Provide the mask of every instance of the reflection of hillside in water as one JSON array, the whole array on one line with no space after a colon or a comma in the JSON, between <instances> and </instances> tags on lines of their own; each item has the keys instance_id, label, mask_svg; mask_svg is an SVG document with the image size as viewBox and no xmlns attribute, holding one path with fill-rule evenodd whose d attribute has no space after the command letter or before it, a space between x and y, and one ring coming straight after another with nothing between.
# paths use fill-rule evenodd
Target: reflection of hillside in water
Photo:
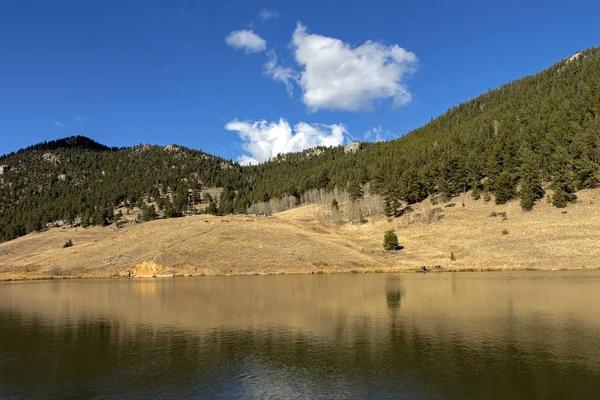
<instances>
[{"instance_id":1,"label":"reflection of hillside in water","mask_svg":"<svg viewBox=\"0 0 600 400\"><path fill-rule=\"evenodd\" d=\"M272 393L345 394L349 397L369 397L369 393L411 393L418 397L465 397L514 398L516 392L528 397L561 397L584 398L600 389L598 378L600 357L596 344L600 323L597 295L600 284L600 276L592 273L491 273L487 274L356 275L272 277L235 277L137 281L95 281L20 283L0 286L0 385L8 395L23 375L30 382L31 398L57 381L70 382L84 393L127 393L135 388L137 395L159 395L161 385L176 389L179 397L228 393L235 397Z\"/></svg>"},{"instance_id":2,"label":"reflection of hillside in water","mask_svg":"<svg viewBox=\"0 0 600 400\"><path fill-rule=\"evenodd\" d=\"M157 279L126 281L62 281L7 284L0 286L0 308L35 314L54 322L63 318L119 320L124 324L171 325L186 329L211 329L216 327L251 328L256 325L293 327L307 330L314 334L329 334L337 322L365 318L369 320L388 320L392 313L403 324L434 332L451 325L456 333L476 339L478 335L507 328L501 321L514 323L521 317L526 322L538 321L563 326L576 322L592 327L600 327L600 300L597 294L600 287L600 274L573 272L513 272L509 273L478 273L440 274L288 276L210 277L161 280Z\"/></svg>"}]
</instances>

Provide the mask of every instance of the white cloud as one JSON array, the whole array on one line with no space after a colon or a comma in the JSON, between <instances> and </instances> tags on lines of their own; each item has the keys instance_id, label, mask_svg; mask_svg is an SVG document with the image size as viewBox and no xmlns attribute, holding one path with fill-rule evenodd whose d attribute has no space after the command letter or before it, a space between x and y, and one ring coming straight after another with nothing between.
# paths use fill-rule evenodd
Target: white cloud
<instances>
[{"instance_id":1,"label":"white cloud","mask_svg":"<svg viewBox=\"0 0 600 400\"><path fill-rule=\"evenodd\" d=\"M226 43L230 46L236 49L243 49L247 53L256 53L261 52L266 50L267 46L266 41L256 34L251 30L238 30L230 33L226 38Z\"/></svg>"},{"instance_id":2,"label":"white cloud","mask_svg":"<svg viewBox=\"0 0 600 400\"><path fill-rule=\"evenodd\" d=\"M275 10L271 10L266 8L264 8L258 13L258 16L261 20L265 21L279 17L279 13Z\"/></svg>"},{"instance_id":3,"label":"white cloud","mask_svg":"<svg viewBox=\"0 0 600 400\"><path fill-rule=\"evenodd\" d=\"M379 142L383 141L396 139L398 136L389 131L384 129L380 125L373 128L365 132L363 137L365 141L370 141Z\"/></svg>"},{"instance_id":4,"label":"white cloud","mask_svg":"<svg viewBox=\"0 0 600 400\"><path fill-rule=\"evenodd\" d=\"M243 148L246 153L237 158L239 163L246 165L264 162L280 154L300 151L317 146L337 146L343 144L344 136L347 132L345 126L340 124L327 125L321 124L311 124L300 122L292 128L285 119L281 119L277 122L268 122L264 120L251 122L234 120L226 124L225 129L231 131L235 131L244 142Z\"/></svg>"},{"instance_id":5,"label":"white cloud","mask_svg":"<svg viewBox=\"0 0 600 400\"><path fill-rule=\"evenodd\" d=\"M285 84L287 90L290 97L293 93L293 83L298 81L299 75L297 71L290 67L284 67L278 64L277 56L273 51L269 51L267 55L268 59L264 66L265 70L265 74L270 77L274 80L279 81Z\"/></svg>"},{"instance_id":6,"label":"white cloud","mask_svg":"<svg viewBox=\"0 0 600 400\"><path fill-rule=\"evenodd\" d=\"M77 114L74 118L75 121L79 122L83 122L85 119L85 118L78 115Z\"/></svg>"},{"instance_id":7,"label":"white cloud","mask_svg":"<svg viewBox=\"0 0 600 400\"><path fill-rule=\"evenodd\" d=\"M403 106L412 99L404 80L407 76L415 71L417 63L416 55L396 45L388 46L370 40L354 48L338 39L308 33L303 25L298 24L292 38L296 61L302 68L299 83L303 90L303 102L313 111L321 109L356 111L373 108L374 100L392 98L395 106Z\"/></svg>"},{"instance_id":8,"label":"white cloud","mask_svg":"<svg viewBox=\"0 0 600 400\"><path fill-rule=\"evenodd\" d=\"M53 124L56 125L58 127L62 128L66 128L69 127L65 124L59 121L55 120L54 119Z\"/></svg>"}]
</instances>

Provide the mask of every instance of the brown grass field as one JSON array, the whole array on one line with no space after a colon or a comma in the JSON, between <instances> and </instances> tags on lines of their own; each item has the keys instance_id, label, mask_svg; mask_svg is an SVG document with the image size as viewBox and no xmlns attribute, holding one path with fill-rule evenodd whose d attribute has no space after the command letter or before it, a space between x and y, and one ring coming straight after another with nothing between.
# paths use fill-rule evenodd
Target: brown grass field
<instances>
[{"instance_id":1,"label":"brown grass field","mask_svg":"<svg viewBox=\"0 0 600 400\"><path fill-rule=\"evenodd\" d=\"M0 280L125 276L130 267L136 275L171 274L190 275L196 267L199 275L215 275L321 273L354 272L400 272L417 271L420 266L442 265L442 271L549 269L600 269L600 189L579 191L577 203L560 210L541 200L531 212L522 211L517 201L502 205L472 199L468 194L436 205L427 200L413 206L414 211L398 218L370 217L364 224L331 223L327 207L320 205L307 205L279 213L271 217L240 216L215 217L204 215L175 219L159 220L117 229L113 226L86 228L53 228L41 233L34 233L0 245ZM404 249L391 252L382 251L383 233L390 228L395 230ZM69 238L75 243L73 247L61 248ZM492 217L491 212L506 212L506 220L500 215ZM456 260L450 261L451 252Z\"/></svg>"}]
</instances>

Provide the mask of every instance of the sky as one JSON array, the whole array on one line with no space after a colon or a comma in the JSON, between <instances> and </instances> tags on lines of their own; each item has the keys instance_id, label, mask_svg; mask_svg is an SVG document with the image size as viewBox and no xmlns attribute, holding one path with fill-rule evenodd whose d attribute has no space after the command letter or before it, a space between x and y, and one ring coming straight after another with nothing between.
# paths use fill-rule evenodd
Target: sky
<instances>
[{"instance_id":1,"label":"sky","mask_svg":"<svg viewBox=\"0 0 600 400\"><path fill-rule=\"evenodd\" d=\"M391 140L425 124L454 106L510 81L536 73L581 50L600 45L600 2L596 1L387 1L259 1L125 0L84 1L74 0L5 0L0 2L0 155L40 142L80 134L110 146L177 143L246 164L263 162L281 153L301 150L318 145L333 146L358 141Z\"/></svg>"}]
</instances>

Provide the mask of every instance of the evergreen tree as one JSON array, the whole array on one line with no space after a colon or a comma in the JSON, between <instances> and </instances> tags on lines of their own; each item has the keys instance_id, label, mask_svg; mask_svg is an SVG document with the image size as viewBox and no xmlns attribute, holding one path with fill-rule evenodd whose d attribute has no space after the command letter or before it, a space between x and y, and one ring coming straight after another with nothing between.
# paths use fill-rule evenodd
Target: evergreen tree
<instances>
[{"instance_id":1,"label":"evergreen tree","mask_svg":"<svg viewBox=\"0 0 600 400\"><path fill-rule=\"evenodd\" d=\"M164 204L164 216L167 218L172 218L181 217L182 215L181 211L175 208L175 206L169 199L165 199Z\"/></svg>"},{"instance_id":2,"label":"evergreen tree","mask_svg":"<svg viewBox=\"0 0 600 400\"><path fill-rule=\"evenodd\" d=\"M25 231L28 233L32 232L39 231L42 229L42 223L40 217L37 215L33 214L28 217L25 223Z\"/></svg>"},{"instance_id":3,"label":"evergreen tree","mask_svg":"<svg viewBox=\"0 0 600 400\"><path fill-rule=\"evenodd\" d=\"M521 165L519 173L521 177L521 187L519 193L521 206L523 209L528 211L532 209L536 201L544 197L545 192L540 177L540 164L536 155L527 147L522 147L520 153Z\"/></svg>"},{"instance_id":4,"label":"evergreen tree","mask_svg":"<svg viewBox=\"0 0 600 400\"><path fill-rule=\"evenodd\" d=\"M141 209L141 220L144 221L149 221L153 220L157 218L156 210L153 204L147 206L143 206Z\"/></svg>"},{"instance_id":5,"label":"evergreen tree","mask_svg":"<svg viewBox=\"0 0 600 400\"><path fill-rule=\"evenodd\" d=\"M583 155L582 157L574 160L574 171L575 187L578 189L590 188L594 188L598 186L599 182L598 173L598 165L597 165L589 159L587 155Z\"/></svg>"},{"instance_id":6,"label":"evergreen tree","mask_svg":"<svg viewBox=\"0 0 600 400\"><path fill-rule=\"evenodd\" d=\"M399 249L399 245L398 238L396 234L393 230L389 230L385 232L384 237L383 246L385 250L395 250Z\"/></svg>"},{"instance_id":7,"label":"evergreen tree","mask_svg":"<svg viewBox=\"0 0 600 400\"><path fill-rule=\"evenodd\" d=\"M207 206L206 212L207 214L218 215L219 213L218 207L217 206L214 200L210 200L208 207Z\"/></svg>"},{"instance_id":8,"label":"evergreen tree","mask_svg":"<svg viewBox=\"0 0 600 400\"><path fill-rule=\"evenodd\" d=\"M84 228L88 228L86 227L90 226L91 214L88 208L82 213L81 220L81 226Z\"/></svg>"},{"instance_id":9,"label":"evergreen tree","mask_svg":"<svg viewBox=\"0 0 600 400\"><path fill-rule=\"evenodd\" d=\"M390 187L387 187L383 195L384 209L384 214L388 217L394 217L398 216L401 205L401 202L399 198L399 194L395 190Z\"/></svg>"},{"instance_id":10,"label":"evergreen tree","mask_svg":"<svg viewBox=\"0 0 600 400\"><path fill-rule=\"evenodd\" d=\"M234 213L234 204L233 200L235 195L232 189L228 187L225 187L221 194L219 198L219 207L218 207L220 215L226 215Z\"/></svg>"},{"instance_id":11,"label":"evergreen tree","mask_svg":"<svg viewBox=\"0 0 600 400\"><path fill-rule=\"evenodd\" d=\"M573 183L571 168L571 160L567 151L564 147L558 147L555 152L551 166L553 178L552 180L551 187L554 192L552 196L552 204L557 207L561 208L566 207L567 204L576 200L575 187Z\"/></svg>"},{"instance_id":12,"label":"evergreen tree","mask_svg":"<svg viewBox=\"0 0 600 400\"><path fill-rule=\"evenodd\" d=\"M331 207L333 211L339 211L339 206L338 201L334 198L331 203Z\"/></svg>"},{"instance_id":13,"label":"evergreen tree","mask_svg":"<svg viewBox=\"0 0 600 400\"><path fill-rule=\"evenodd\" d=\"M534 193L534 190L529 182L523 182L519 193L520 195L520 204L523 210L528 211L532 210L535 203L537 199Z\"/></svg>"},{"instance_id":14,"label":"evergreen tree","mask_svg":"<svg viewBox=\"0 0 600 400\"><path fill-rule=\"evenodd\" d=\"M347 189L350 200L354 202L358 201L363 198L364 194L364 193L363 189L361 185L357 180L352 180L354 181L351 181Z\"/></svg>"},{"instance_id":15,"label":"evergreen tree","mask_svg":"<svg viewBox=\"0 0 600 400\"><path fill-rule=\"evenodd\" d=\"M494 183L494 191L496 199L496 204L503 204L513 199L516 194L516 187L514 177L511 173L507 171L502 171Z\"/></svg>"},{"instance_id":16,"label":"evergreen tree","mask_svg":"<svg viewBox=\"0 0 600 400\"><path fill-rule=\"evenodd\" d=\"M92 215L92 220L91 224L93 225L104 226L105 224L105 220L103 216L103 213L101 209L96 209Z\"/></svg>"}]
</instances>

